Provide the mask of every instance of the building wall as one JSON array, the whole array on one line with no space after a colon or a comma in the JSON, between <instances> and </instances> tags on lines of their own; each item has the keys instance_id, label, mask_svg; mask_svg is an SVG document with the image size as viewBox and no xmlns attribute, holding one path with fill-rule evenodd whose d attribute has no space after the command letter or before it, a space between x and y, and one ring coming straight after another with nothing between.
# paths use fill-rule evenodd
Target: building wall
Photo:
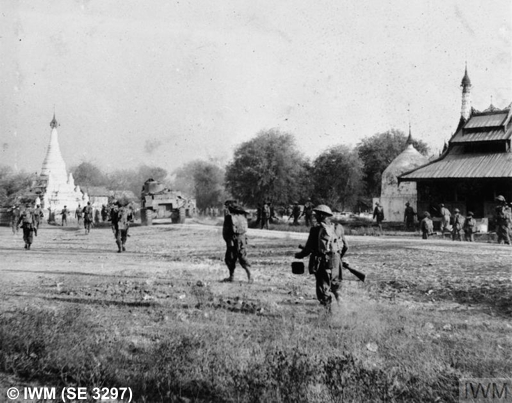
<instances>
[{"instance_id":1,"label":"building wall","mask_svg":"<svg viewBox=\"0 0 512 403\"><path fill-rule=\"evenodd\" d=\"M386 221L403 221L404 217L405 205L408 201L415 211L417 211L417 199L416 182L405 182L397 186L388 186L385 193L382 194L380 202L384 210L384 216Z\"/></svg>"}]
</instances>

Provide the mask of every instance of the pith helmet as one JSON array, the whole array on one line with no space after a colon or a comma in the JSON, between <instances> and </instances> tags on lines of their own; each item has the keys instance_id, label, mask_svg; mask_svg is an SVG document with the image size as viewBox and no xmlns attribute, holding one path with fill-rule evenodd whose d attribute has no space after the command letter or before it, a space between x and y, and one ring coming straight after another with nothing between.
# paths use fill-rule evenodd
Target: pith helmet
<instances>
[{"instance_id":1,"label":"pith helmet","mask_svg":"<svg viewBox=\"0 0 512 403\"><path fill-rule=\"evenodd\" d=\"M426 211L423 213L424 216L430 218L430 213Z\"/></svg>"},{"instance_id":2,"label":"pith helmet","mask_svg":"<svg viewBox=\"0 0 512 403\"><path fill-rule=\"evenodd\" d=\"M507 202L506 201L504 197L505 196L500 195L498 196L497 196L495 200L503 202Z\"/></svg>"},{"instance_id":3,"label":"pith helmet","mask_svg":"<svg viewBox=\"0 0 512 403\"><path fill-rule=\"evenodd\" d=\"M470 211L466 214L469 216L473 216L474 215L473 212Z\"/></svg>"},{"instance_id":4,"label":"pith helmet","mask_svg":"<svg viewBox=\"0 0 512 403\"><path fill-rule=\"evenodd\" d=\"M459 213L460 211L457 207L454 211L455 213Z\"/></svg>"},{"instance_id":5,"label":"pith helmet","mask_svg":"<svg viewBox=\"0 0 512 403\"><path fill-rule=\"evenodd\" d=\"M333 216L332 210L326 205L318 205L312 210L315 212L319 212L327 216Z\"/></svg>"}]
</instances>

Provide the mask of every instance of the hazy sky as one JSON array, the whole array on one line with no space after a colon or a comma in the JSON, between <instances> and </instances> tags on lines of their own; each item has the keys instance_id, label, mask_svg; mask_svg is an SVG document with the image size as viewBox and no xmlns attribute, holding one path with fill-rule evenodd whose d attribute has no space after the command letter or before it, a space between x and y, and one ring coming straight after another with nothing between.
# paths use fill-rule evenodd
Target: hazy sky
<instances>
[{"instance_id":1,"label":"hazy sky","mask_svg":"<svg viewBox=\"0 0 512 403\"><path fill-rule=\"evenodd\" d=\"M27 171L40 171L51 133L50 124L55 106L62 155L69 167L86 160L108 170L135 167L144 162L172 170L192 159L214 157L229 161L236 146L263 129L277 127L295 135L300 150L311 159L330 146L340 144L355 145L364 137L396 127L407 132L410 119L414 136L427 142L436 151L452 134L460 117L461 97L460 85L467 59L474 108L483 110L492 102L501 109L512 102L512 12L510 0L481 1L477 0L310 1L300 0L201 0L191 1L137 0L0 0L0 143L2 147L0 164L15 165Z\"/></svg>"}]
</instances>

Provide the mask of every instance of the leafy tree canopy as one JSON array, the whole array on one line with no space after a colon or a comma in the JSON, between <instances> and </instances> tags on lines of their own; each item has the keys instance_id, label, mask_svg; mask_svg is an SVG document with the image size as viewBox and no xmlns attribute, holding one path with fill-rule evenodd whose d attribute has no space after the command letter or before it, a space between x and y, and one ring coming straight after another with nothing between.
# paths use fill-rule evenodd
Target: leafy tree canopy
<instances>
[{"instance_id":1,"label":"leafy tree canopy","mask_svg":"<svg viewBox=\"0 0 512 403\"><path fill-rule=\"evenodd\" d=\"M366 193L367 197L379 197L381 190L381 181L382 173L397 156L405 149L408 136L402 131L396 129L392 129L385 132L376 134L370 137L363 138L357 146L359 156L363 163L363 179L366 186ZM413 140L413 145L422 155L427 155L429 151L427 144L420 140Z\"/></svg>"},{"instance_id":2,"label":"leafy tree canopy","mask_svg":"<svg viewBox=\"0 0 512 403\"><path fill-rule=\"evenodd\" d=\"M15 172L11 167L4 165L0 165L0 204L5 206L14 204L21 201L20 198L23 192L29 190L33 179L33 175L22 172Z\"/></svg>"},{"instance_id":3,"label":"leafy tree canopy","mask_svg":"<svg viewBox=\"0 0 512 403\"><path fill-rule=\"evenodd\" d=\"M188 163L179 169L175 171L176 176L175 185L176 189L182 191L188 195L193 195L196 199L197 206L201 211L208 207L220 207L227 198L224 188L224 184L225 170L213 162L200 160L196 160Z\"/></svg>"},{"instance_id":4,"label":"leafy tree canopy","mask_svg":"<svg viewBox=\"0 0 512 403\"><path fill-rule=\"evenodd\" d=\"M298 150L292 135L276 129L272 129L265 131L261 131L252 139L241 144L235 151L233 161L226 167L226 186L228 191L237 199L248 205L254 206L258 203L269 200L276 204L288 204L301 197L304 191L301 187L305 173L306 160Z\"/></svg>"},{"instance_id":5,"label":"leafy tree canopy","mask_svg":"<svg viewBox=\"0 0 512 403\"><path fill-rule=\"evenodd\" d=\"M363 188L362 179L363 174L362 167L362 163L356 151L342 145L328 149L315 159L313 166L314 197L312 202L320 204L326 204L335 209L343 211L354 207Z\"/></svg>"}]
</instances>

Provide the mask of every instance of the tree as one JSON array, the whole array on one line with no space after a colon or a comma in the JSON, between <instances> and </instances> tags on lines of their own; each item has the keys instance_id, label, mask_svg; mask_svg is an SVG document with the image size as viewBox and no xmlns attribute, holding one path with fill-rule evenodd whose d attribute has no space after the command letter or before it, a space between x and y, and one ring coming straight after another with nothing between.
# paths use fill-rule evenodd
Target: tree
<instances>
[{"instance_id":1,"label":"tree","mask_svg":"<svg viewBox=\"0 0 512 403\"><path fill-rule=\"evenodd\" d=\"M28 191L34 178L33 176L24 172L15 173L10 166L0 165L0 205L12 205L17 202L22 201L21 197L24 192Z\"/></svg>"},{"instance_id":2,"label":"tree","mask_svg":"<svg viewBox=\"0 0 512 403\"><path fill-rule=\"evenodd\" d=\"M392 129L385 132L376 134L370 137L366 137L358 144L357 148L359 156L363 163L364 182L366 186L366 193L367 197L379 197L381 192L381 179L382 173L397 156L406 148L407 136L404 132L396 129ZM427 144L419 140L413 140L412 144L422 155L427 155L429 150Z\"/></svg>"},{"instance_id":3,"label":"tree","mask_svg":"<svg viewBox=\"0 0 512 403\"><path fill-rule=\"evenodd\" d=\"M363 175L362 169L363 165L356 150L352 150L345 146L340 145L327 150L317 157L313 163L313 175L315 203L322 204L326 204L333 208L342 210L351 209L355 206L359 196L363 189L362 179Z\"/></svg>"},{"instance_id":4,"label":"tree","mask_svg":"<svg viewBox=\"0 0 512 403\"><path fill-rule=\"evenodd\" d=\"M82 188L86 189L91 186L103 186L107 184L108 180L104 172L97 166L90 162L81 162L78 166L70 168L76 184Z\"/></svg>"},{"instance_id":5,"label":"tree","mask_svg":"<svg viewBox=\"0 0 512 403\"><path fill-rule=\"evenodd\" d=\"M236 199L253 206L265 200L270 200L275 204L288 204L299 198L302 192L300 184L305 173L306 160L297 149L294 139L291 134L281 132L277 129L271 129L267 131L261 131L253 139L243 143L235 150L233 161L226 168L226 188Z\"/></svg>"},{"instance_id":6,"label":"tree","mask_svg":"<svg viewBox=\"0 0 512 403\"><path fill-rule=\"evenodd\" d=\"M214 163L200 160L196 160L186 164L186 165L176 171L176 188L189 195L193 195L196 199L197 206L201 211L208 207L214 206L216 207L221 206L227 197L224 187L225 170Z\"/></svg>"}]
</instances>

